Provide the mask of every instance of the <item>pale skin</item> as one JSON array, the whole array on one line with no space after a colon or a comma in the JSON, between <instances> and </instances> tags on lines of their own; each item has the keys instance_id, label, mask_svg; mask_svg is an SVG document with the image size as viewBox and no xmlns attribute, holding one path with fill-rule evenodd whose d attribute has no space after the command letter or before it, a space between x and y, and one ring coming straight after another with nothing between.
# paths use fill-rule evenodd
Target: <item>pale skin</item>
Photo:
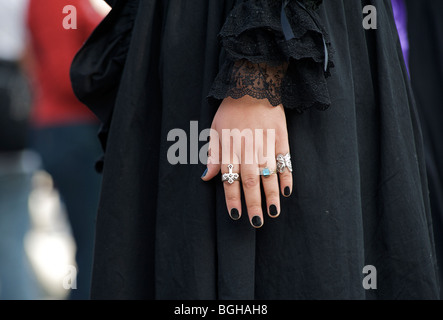
<instances>
[{"instance_id":1,"label":"pale skin","mask_svg":"<svg viewBox=\"0 0 443 320\"><path fill-rule=\"evenodd\" d=\"M221 174L228 173L228 163L234 164L233 172L240 174L241 180L233 183L223 182L227 209L232 219L238 220L242 214L241 209L241 187L243 190L249 221L254 228L263 227L265 214L275 219L281 214L280 199L280 194L288 198L292 192L293 186L292 173L287 169L282 173L273 174L268 177L261 176L260 172L265 168L276 170L276 155L290 153L285 113L283 106L273 107L267 99L256 99L249 96L245 96L239 99L226 98L221 104L213 120L212 127L219 135L212 134L210 140L207 173L202 179L208 181L214 178L221 170ZM237 129L241 132L245 129L249 129L253 132L257 129L263 129L264 136L258 139L254 136L254 148L245 147L244 142L240 145L233 143L227 146L226 139L222 139L224 129ZM263 212L260 186L262 185L264 190L267 212ZM270 129L275 130L275 142L273 138L269 146L266 133ZM263 154L273 155L265 158Z\"/></svg>"}]
</instances>

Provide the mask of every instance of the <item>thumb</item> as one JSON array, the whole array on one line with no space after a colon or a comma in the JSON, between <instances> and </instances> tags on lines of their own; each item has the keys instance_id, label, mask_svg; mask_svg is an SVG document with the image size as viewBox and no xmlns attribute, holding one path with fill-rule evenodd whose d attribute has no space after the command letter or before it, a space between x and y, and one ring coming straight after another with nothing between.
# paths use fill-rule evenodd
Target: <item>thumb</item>
<instances>
[{"instance_id":1,"label":"thumb","mask_svg":"<svg viewBox=\"0 0 443 320\"><path fill-rule=\"evenodd\" d=\"M211 130L210 143L209 141L208 158L207 167L203 174L201 178L204 181L209 181L217 175L220 171L221 166L220 145L218 137L215 130Z\"/></svg>"},{"instance_id":2,"label":"thumb","mask_svg":"<svg viewBox=\"0 0 443 320\"><path fill-rule=\"evenodd\" d=\"M203 174L201 178L204 181L209 181L212 179L219 173L220 169L220 164L213 164L208 162L207 167Z\"/></svg>"}]
</instances>

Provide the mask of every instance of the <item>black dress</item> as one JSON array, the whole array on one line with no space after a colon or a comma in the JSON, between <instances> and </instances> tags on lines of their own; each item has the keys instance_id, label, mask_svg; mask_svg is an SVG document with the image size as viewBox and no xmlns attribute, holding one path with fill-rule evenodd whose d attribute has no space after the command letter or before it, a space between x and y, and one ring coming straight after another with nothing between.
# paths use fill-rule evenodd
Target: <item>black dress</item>
<instances>
[{"instance_id":1,"label":"black dress","mask_svg":"<svg viewBox=\"0 0 443 320\"><path fill-rule=\"evenodd\" d=\"M209 1L150 0L136 1L115 0L110 13L93 34L74 60L71 72L73 86L77 96L97 114L103 124L100 136L105 152L99 169L103 170L101 201L98 213L92 299L433 299L439 298L436 263L421 134L389 1L332 0L322 1L237 0ZM255 231L244 214L240 221L232 221L227 212L222 184L218 177L208 184L200 180L206 165L191 163L196 154L188 154L188 164L171 165L167 158L168 149L176 142L167 140L171 129L183 129L193 144L190 121L198 121L199 130L209 128L221 98L228 96L238 97L246 93L285 106L294 171L295 186L293 195L281 202L282 214L278 219L266 219L263 228ZM362 7L370 4L377 8L377 30L364 30ZM365 265L373 265L377 271L377 290L366 290L362 285Z\"/></svg>"}]
</instances>

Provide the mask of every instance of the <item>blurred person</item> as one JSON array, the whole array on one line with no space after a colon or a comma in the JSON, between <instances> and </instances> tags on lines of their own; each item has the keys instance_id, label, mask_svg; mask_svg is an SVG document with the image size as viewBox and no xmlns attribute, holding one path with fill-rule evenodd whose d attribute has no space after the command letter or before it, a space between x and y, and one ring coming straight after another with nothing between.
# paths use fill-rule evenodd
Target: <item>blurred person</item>
<instances>
[{"instance_id":1,"label":"blurred person","mask_svg":"<svg viewBox=\"0 0 443 320\"><path fill-rule=\"evenodd\" d=\"M30 227L30 220L28 208L28 198L31 188L31 180L33 172L37 169L39 164L38 157L29 150L28 139L30 100L30 90L26 76L22 68L26 50L25 20L27 0L0 0L0 64L0 300L21 300L36 299L40 297L40 289L25 253L24 244L24 238Z\"/></svg>"},{"instance_id":2,"label":"blurred person","mask_svg":"<svg viewBox=\"0 0 443 320\"><path fill-rule=\"evenodd\" d=\"M94 171L94 164L101 152L95 138L98 131L96 118L86 107L77 100L72 90L69 75L70 64L75 54L104 16L94 9L89 1L79 0L62 1L58 0L30 0L27 20L33 57L32 67L34 76L33 87L35 96L32 113L32 122L33 128L32 145L42 158L44 169L51 175L64 203L77 248L76 257L77 269L76 289L70 292L69 299L82 300L89 299L93 252L95 221L100 185L100 176ZM72 28L65 24L71 13L70 21Z\"/></svg>"},{"instance_id":3,"label":"blurred person","mask_svg":"<svg viewBox=\"0 0 443 320\"><path fill-rule=\"evenodd\" d=\"M440 16L443 11L443 0L406 0L407 18L407 27L409 42L409 67L412 85L417 104L423 131L426 162L429 184L431 206L436 246L436 253L439 266L439 273L441 281L443 280L443 142L443 89L443 21ZM443 295L443 285L440 291Z\"/></svg>"}]
</instances>

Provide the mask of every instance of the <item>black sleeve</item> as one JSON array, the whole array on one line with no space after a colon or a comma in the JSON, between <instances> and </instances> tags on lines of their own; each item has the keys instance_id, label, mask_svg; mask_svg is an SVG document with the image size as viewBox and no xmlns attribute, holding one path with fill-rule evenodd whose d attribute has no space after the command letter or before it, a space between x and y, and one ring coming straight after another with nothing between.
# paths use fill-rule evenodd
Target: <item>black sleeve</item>
<instances>
[{"instance_id":1,"label":"black sleeve","mask_svg":"<svg viewBox=\"0 0 443 320\"><path fill-rule=\"evenodd\" d=\"M117 0L105 0L105 1L110 7L114 7L115 3L116 5Z\"/></svg>"},{"instance_id":2,"label":"black sleeve","mask_svg":"<svg viewBox=\"0 0 443 320\"><path fill-rule=\"evenodd\" d=\"M223 62L209 94L209 102L218 103L226 97L239 98L246 95L259 99L268 99L273 106L282 105L287 108L294 109L300 112L313 107L323 110L329 107L330 102L326 79L330 74L329 70L333 66L331 44L316 11L322 0L237 0L219 35L220 40L226 57Z\"/></svg>"}]
</instances>

